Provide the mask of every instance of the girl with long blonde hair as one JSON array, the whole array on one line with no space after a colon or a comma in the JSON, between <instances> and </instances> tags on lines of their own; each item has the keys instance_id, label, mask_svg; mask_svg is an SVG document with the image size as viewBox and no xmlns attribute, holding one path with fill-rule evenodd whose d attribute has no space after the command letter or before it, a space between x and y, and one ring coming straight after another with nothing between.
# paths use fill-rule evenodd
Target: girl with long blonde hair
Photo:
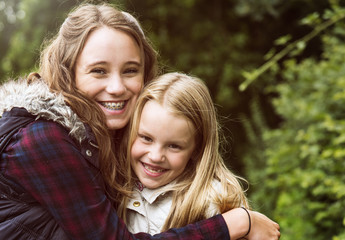
<instances>
[{"instance_id":1,"label":"girl with long blonde hair","mask_svg":"<svg viewBox=\"0 0 345 240\"><path fill-rule=\"evenodd\" d=\"M240 178L236 176L226 167L220 152L220 136L221 132L217 119L216 111L207 87L200 79L180 73L169 73L161 76L148 84L138 99L134 114L130 123L130 135L128 151L128 160L131 164L135 177L130 183L135 190L132 198L124 197L121 209L121 214L128 224L130 229L135 232L146 231L153 233L183 226L227 211L234 208L244 207L248 208L248 202L240 183ZM174 166L180 161L180 166ZM176 121L180 125L173 125ZM183 123L184 128L180 128Z\"/></svg>"}]
</instances>

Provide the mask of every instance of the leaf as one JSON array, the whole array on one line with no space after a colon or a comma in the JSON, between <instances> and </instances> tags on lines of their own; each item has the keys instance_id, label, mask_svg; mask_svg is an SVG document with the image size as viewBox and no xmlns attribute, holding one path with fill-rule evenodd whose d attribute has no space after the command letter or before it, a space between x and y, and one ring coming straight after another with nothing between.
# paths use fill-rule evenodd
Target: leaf
<instances>
[{"instance_id":1,"label":"leaf","mask_svg":"<svg viewBox=\"0 0 345 240\"><path fill-rule=\"evenodd\" d=\"M274 44L279 46L280 45L285 45L292 39L291 35L284 35L286 36L282 36L275 40L274 43Z\"/></svg>"}]
</instances>

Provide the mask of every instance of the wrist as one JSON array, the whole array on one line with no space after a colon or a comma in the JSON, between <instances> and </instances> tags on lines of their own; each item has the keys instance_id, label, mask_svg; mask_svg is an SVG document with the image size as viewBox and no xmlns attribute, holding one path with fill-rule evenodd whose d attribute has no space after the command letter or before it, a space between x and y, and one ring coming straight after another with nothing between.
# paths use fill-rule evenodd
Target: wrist
<instances>
[{"instance_id":1,"label":"wrist","mask_svg":"<svg viewBox=\"0 0 345 240\"><path fill-rule=\"evenodd\" d=\"M238 239L243 237L247 235L249 228L250 223L249 220L248 216L249 212L247 213L244 209L240 208L236 208L222 214L227 225L229 233L231 239Z\"/></svg>"},{"instance_id":2,"label":"wrist","mask_svg":"<svg viewBox=\"0 0 345 240\"><path fill-rule=\"evenodd\" d=\"M247 233L242 237L244 237L248 236L251 230L251 217L249 211L250 210L248 210L244 207L240 207L247 213L248 217L248 223L249 227L248 225L248 230Z\"/></svg>"}]
</instances>

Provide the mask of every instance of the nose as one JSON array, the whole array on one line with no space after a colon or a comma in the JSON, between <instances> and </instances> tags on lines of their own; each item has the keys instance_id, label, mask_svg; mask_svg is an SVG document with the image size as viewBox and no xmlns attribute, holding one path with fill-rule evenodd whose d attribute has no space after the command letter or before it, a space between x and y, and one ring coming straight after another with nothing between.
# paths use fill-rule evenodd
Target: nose
<instances>
[{"instance_id":1,"label":"nose","mask_svg":"<svg viewBox=\"0 0 345 240\"><path fill-rule=\"evenodd\" d=\"M148 153L148 158L153 162L164 162L166 159L164 151L161 147L157 145L152 145Z\"/></svg>"},{"instance_id":2,"label":"nose","mask_svg":"<svg viewBox=\"0 0 345 240\"><path fill-rule=\"evenodd\" d=\"M121 95L127 91L125 90L127 90L123 80L120 74L112 74L109 79L109 80L107 84L106 91L110 94L117 95L117 96Z\"/></svg>"}]
</instances>

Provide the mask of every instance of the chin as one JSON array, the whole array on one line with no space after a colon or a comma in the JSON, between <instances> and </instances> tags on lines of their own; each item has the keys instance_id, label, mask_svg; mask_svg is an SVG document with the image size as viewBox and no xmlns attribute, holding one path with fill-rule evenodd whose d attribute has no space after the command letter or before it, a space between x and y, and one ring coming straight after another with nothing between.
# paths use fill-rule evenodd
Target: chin
<instances>
[{"instance_id":1,"label":"chin","mask_svg":"<svg viewBox=\"0 0 345 240\"><path fill-rule=\"evenodd\" d=\"M111 121L107 121L107 126L109 130L118 130L123 128L127 125L128 121L119 121L109 120Z\"/></svg>"},{"instance_id":2,"label":"chin","mask_svg":"<svg viewBox=\"0 0 345 240\"><path fill-rule=\"evenodd\" d=\"M164 186L164 184L145 184L143 183L144 186L149 189L156 189L162 186Z\"/></svg>"}]
</instances>

